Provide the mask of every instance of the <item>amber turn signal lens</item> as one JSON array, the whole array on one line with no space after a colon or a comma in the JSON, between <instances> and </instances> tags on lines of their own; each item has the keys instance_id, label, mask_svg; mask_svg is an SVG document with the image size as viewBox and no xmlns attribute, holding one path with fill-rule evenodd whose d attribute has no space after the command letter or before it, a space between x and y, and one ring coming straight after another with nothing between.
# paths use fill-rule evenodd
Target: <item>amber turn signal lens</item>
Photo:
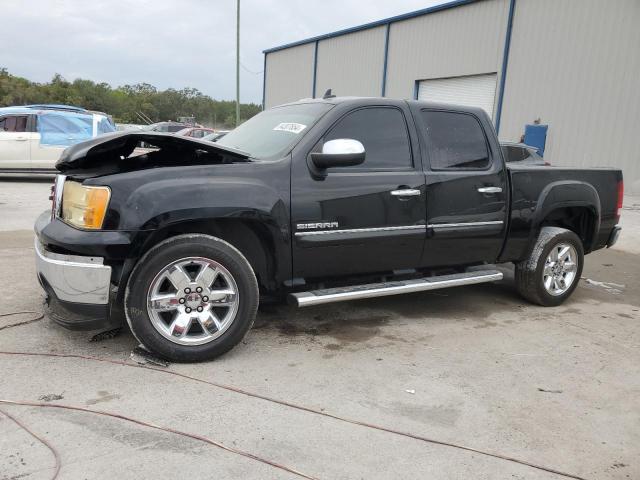
<instances>
[{"instance_id":1,"label":"amber turn signal lens","mask_svg":"<svg viewBox=\"0 0 640 480\"><path fill-rule=\"evenodd\" d=\"M106 213L110 197L110 190L108 187L86 186L74 181L67 181L64 185L62 200L62 219L66 222L77 227L87 229L101 229Z\"/></svg>"}]
</instances>

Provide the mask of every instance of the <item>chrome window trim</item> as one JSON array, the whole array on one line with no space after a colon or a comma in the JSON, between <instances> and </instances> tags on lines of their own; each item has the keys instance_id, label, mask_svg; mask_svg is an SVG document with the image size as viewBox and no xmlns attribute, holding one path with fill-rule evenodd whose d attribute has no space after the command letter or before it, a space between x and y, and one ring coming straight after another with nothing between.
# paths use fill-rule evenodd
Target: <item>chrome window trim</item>
<instances>
[{"instance_id":1,"label":"chrome window trim","mask_svg":"<svg viewBox=\"0 0 640 480\"><path fill-rule=\"evenodd\" d=\"M408 226L377 227L371 228L346 229L334 230L323 230L313 231L295 232L295 236L319 235L332 234L359 233L364 233L379 232L390 231L413 230L419 230L426 231L427 226L423 225L412 225Z\"/></svg>"},{"instance_id":2,"label":"chrome window trim","mask_svg":"<svg viewBox=\"0 0 640 480\"><path fill-rule=\"evenodd\" d=\"M456 223L446 223L430 224L426 226L429 228L453 228L457 227L480 226L501 225L505 222L501 221L484 221L482 222L478 222Z\"/></svg>"}]
</instances>

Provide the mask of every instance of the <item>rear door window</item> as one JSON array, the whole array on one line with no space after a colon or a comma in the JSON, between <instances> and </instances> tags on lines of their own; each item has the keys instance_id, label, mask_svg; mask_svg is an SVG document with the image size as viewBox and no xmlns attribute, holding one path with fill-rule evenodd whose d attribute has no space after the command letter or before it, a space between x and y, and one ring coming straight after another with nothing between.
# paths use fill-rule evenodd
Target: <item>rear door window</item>
<instances>
[{"instance_id":1,"label":"rear door window","mask_svg":"<svg viewBox=\"0 0 640 480\"><path fill-rule=\"evenodd\" d=\"M483 129L476 117L467 113L423 110L421 114L423 125L423 131L428 148L430 161L432 170L484 170L488 168L491 162Z\"/></svg>"},{"instance_id":2,"label":"rear door window","mask_svg":"<svg viewBox=\"0 0 640 480\"><path fill-rule=\"evenodd\" d=\"M5 132L27 132L27 123L28 115L23 116L5 116L0 118L0 131Z\"/></svg>"}]
</instances>

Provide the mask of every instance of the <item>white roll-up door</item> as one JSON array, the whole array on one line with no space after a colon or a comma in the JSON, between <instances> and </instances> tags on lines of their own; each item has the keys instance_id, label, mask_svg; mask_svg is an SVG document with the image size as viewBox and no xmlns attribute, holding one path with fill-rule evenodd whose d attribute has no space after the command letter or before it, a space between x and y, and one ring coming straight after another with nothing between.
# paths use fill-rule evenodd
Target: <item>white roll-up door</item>
<instances>
[{"instance_id":1,"label":"white roll-up door","mask_svg":"<svg viewBox=\"0 0 640 480\"><path fill-rule=\"evenodd\" d=\"M418 89L418 100L430 101L483 108L489 115L492 119L495 99L497 74L487 74L423 80L419 82Z\"/></svg>"}]
</instances>

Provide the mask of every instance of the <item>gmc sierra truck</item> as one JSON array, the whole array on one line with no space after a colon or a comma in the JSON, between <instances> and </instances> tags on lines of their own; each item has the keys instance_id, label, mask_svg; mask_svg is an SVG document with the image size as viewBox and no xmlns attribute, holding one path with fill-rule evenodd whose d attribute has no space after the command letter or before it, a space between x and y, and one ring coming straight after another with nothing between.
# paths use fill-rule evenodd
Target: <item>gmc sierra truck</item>
<instances>
[{"instance_id":1,"label":"gmc sierra truck","mask_svg":"<svg viewBox=\"0 0 640 480\"><path fill-rule=\"evenodd\" d=\"M613 169L581 169L538 166L507 166L488 115L481 109L380 98L330 98L304 100L263 111L215 143L151 132L109 134L68 148L57 164L52 210L41 215L35 224L38 279L46 292L49 317L68 328L105 329L128 323L135 337L150 351L175 361L198 361L214 358L235 346L251 328L260 300L286 298L300 308L326 303L496 281L504 276L494 264L515 263L515 286L525 299L544 306L557 306L570 296L580 280L585 254L616 243L623 188L621 171ZM135 149L142 142L152 149Z\"/></svg>"}]
</instances>

